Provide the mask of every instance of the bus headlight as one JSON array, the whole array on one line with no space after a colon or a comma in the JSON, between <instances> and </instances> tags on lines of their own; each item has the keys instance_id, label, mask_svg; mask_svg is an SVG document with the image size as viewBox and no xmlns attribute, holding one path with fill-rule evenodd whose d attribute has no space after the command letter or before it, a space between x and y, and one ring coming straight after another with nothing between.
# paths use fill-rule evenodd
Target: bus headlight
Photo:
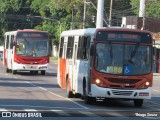
<instances>
[{"instance_id":1,"label":"bus headlight","mask_svg":"<svg viewBox=\"0 0 160 120\"><path fill-rule=\"evenodd\" d=\"M107 87L103 81L99 79L96 79L95 82L96 85L100 87Z\"/></svg>"},{"instance_id":2,"label":"bus headlight","mask_svg":"<svg viewBox=\"0 0 160 120\"><path fill-rule=\"evenodd\" d=\"M148 82L146 82L145 85L148 86L151 84Z\"/></svg>"},{"instance_id":3,"label":"bus headlight","mask_svg":"<svg viewBox=\"0 0 160 120\"><path fill-rule=\"evenodd\" d=\"M100 84L102 82L98 79L96 79L96 84Z\"/></svg>"},{"instance_id":4,"label":"bus headlight","mask_svg":"<svg viewBox=\"0 0 160 120\"><path fill-rule=\"evenodd\" d=\"M144 83L138 88L143 89L148 88L150 85L150 83L148 81Z\"/></svg>"}]
</instances>

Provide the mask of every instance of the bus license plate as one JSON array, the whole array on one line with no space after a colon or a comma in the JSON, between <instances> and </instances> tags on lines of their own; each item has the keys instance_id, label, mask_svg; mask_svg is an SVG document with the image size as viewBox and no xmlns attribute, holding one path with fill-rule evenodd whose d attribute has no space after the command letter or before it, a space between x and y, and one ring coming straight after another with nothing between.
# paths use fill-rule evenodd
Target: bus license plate
<instances>
[{"instance_id":1,"label":"bus license plate","mask_svg":"<svg viewBox=\"0 0 160 120\"><path fill-rule=\"evenodd\" d=\"M28 69L36 69L38 67L34 66L27 66Z\"/></svg>"}]
</instances>

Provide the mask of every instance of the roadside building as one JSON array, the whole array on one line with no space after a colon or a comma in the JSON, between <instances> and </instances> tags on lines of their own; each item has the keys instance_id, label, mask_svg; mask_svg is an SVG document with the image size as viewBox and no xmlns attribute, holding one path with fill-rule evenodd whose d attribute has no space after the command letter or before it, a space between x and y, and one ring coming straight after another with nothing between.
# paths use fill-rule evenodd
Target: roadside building
<instances>
[{"instance_id":1,"label":"roadside building","mask_svg":"<svg viewBox=\"0 0 160 120\"><path fill-rule=\"evenodd\" d=\"M154 47L154 72L159 73L160 73L160 33L153 33L152 37L155 43L153 47Z\"/></svg>"}]
</instances>

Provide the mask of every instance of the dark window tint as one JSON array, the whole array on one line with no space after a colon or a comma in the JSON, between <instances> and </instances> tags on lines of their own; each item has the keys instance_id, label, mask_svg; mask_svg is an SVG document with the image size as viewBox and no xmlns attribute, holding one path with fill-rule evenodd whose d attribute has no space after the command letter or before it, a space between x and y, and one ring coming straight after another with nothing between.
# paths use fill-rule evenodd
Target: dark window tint
<instances>
[{"instance_id":1,"label":"dark window tint","mask_svg":"<svg viewBox=\"0 0 160 120\"><path fill-rule=\"evenodd\" d=\"M90 44L90 37L88 36L80 36L79 39L78 46L78 50L77 59L88 59L88 52Z\"/></svg>"},{"instance_id":2,"label":"dark window tint","mask_svg":"<svg viewBox=\"0 0 160 120\"><path fill-rule=\"evenodd\" d=\"M64 41L64 37L61 38L59 53L59 58L61 58L63 53L63 47Z\"/></svg>"},{"instance_id":3,"label":"dark window tint","mask_svg":"<svg viewBox=\"0 0 160 120\"><path fill-rule=\"evenodd\" d=\"M72 58L73 50L74 41L74 37L70 37L72 36L68 37L68 41L67 50L67 55L65 56L69 59Z\"/></svg>"},{"instance_id":4,"label":"dark window tint","mask_svg":"<svg viewBox=\"0 0 160 120\"><path fill-rule=\"evenodd\" d=\"M6 44L6 49L10 48L9 47L9 35L7 35Z\"/></svg>"},{"instance_id":5,"label":"dark window tint","mask_svg":"<svg viewBox=\"0 0 160 120\"><path fill-rule=\"evenodd\" d=\"M14 35L11 36L10 45L10 49L13 49L14 41Z\"/></svg>"}]
</instances>

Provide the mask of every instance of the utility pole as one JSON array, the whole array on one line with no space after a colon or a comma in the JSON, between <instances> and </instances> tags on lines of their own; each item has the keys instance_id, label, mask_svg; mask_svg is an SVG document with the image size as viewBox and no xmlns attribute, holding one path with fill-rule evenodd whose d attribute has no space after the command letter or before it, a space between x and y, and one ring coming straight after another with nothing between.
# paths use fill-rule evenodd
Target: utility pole
<instances>
[{"instance_id":1,"label":"utility pole","mask_svg":"<svg viewBox=\"0 0 160 120\"><path fill-rule=\"evenodd\" d=\"M72 7L72 16L71 27L71 31L73 28L73 22L74 12L73 11L74 9Z\"/></svg>"},{"instance_id":2,"label":"utility pole","mask_svg":"<svg viewBox=\"0 0 160 120\"><path fill-rule=\"evenodd\" d=\"M103 27L103 23L104 13L104 0L98 0L97 7L97 15L96 28L100 28Z\"/></svg>"},{"instance_id":3,"label":"utility pole","mask_svg":"<svg viewBox=\"0 0 160 120\"><path fill-rule=\"evenodd\" d=\"M109 26L113 25L112 24L112 12L113 0L111 0L110 5L110 11L109 22Z\"/></svg>"},{"instance_id":4,"label":"utility pole","mask_svg":"<svg viewBox=\"0 0 160 120\"><path fill-rule=\"evenodd\" d=\"M83 21L83 30L85 27L85 23L86 19L85 15L86 17L86 0L84 0L84 8Z\"/></svg>"},{"instance_id":5,"label":"utility pole","mask_svg":"<svg viewBox=\"0 0 160 120\"><path fill-rule=\"evenodd\" d=\"M146 5L146 0L140 0L140 4L139 13L139 17L143 17L143 24L142 28L144 31L145 27L145 5L146 7L145 3Z\"/></svg>"}]
</instances>

